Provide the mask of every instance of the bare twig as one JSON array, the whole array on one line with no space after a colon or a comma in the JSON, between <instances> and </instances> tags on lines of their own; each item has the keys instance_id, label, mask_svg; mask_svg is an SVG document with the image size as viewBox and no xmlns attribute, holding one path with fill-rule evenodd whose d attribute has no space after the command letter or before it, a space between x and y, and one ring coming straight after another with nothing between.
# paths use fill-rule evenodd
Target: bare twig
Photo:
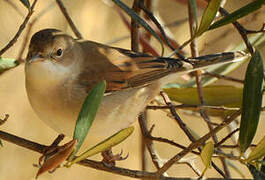
<instances>
[{"instance_id":1,"label":"bare twig","mask_svg":"<svg viewBox=\"0 0 265 180\"><path fill-rule=\"evenodd\" d=\"M68 13L61 0L56 0L57 3L61 11L65 17L67 21L75 35L78 39L82 39L82 35L81 34L78 30L71 18Z\"/></svg>"},{"instance_id":2,"label":"bare twig","mask_svg":"<svg viewBox=\"0 0 265 180\"><path fill-rule=\"evenodd\" d=\"M12 143L25 148L42 154L44 153L48 146L42 145L38 143L22 138L8 133L3 131L0 131L0 139L2 139L4 140Z\"/></svg>"},{"instance_id":3,"label":"bare twig","mask_svg":"<svg viewBox=\"0 0 265 180\"><path fill-rule=\"evenodd\" d=\"M3 49L1 49L0 54L0 56L4 53L11 47L15 44L17 40L25 28L28 22L34 11L34 8L37 2L37 0L34 0L34 1L30 9L29 10L27 15L25 19L24 18L24 22L20 25L19 29L15 35Z\"/></svg>"},{"instance_id":4,"label":"bare twig","mask_svg":"<svg viewBox=\"0 0 265 180\"><path fill-rule=\"evenodd\" d=\"M230 81L239 83L243 84L244 82L244 80L237 79L232 77L227 76L218 74L216 73L209 72L205 72L201 75L208 76L210 76L215 77L219 79L222 79Z\"/></svg>"},{"instance_id":5,"label":"bare twig","mask_svg":"<svg viewBox=\"0 0 265 180\"><path fill-rule=\"evenodd\" d=\"M0 117L0 127L2 125L8 120L9 116L10 115L6 114L5 115L4 119L1 119Z\"/></svg>"},{"instance_id":6,"label":"bare twig","mask_svg":"<svg viewBox=\"0 0 265 180\"><path fill-rule=\"evenodd\" d=\"M195 139L189 130L186 125L181 119L178 115L174 107L169 98L166 94L167 93L161 92L160 93L164 100L166 104L170 107L170 111L174 118L177 122L179 126L183 131L189 139L190 141L194 143L196 141ZM223 176L225 176L223 172L216 166L214 162L212 162L212 166L214 167L217 172ZM198 148L200 152L201 150L201 149L198 145L197 149Z\"/></svg>"},{"instance_id":7,"label":"bare twig","mask_svg":"<svg viewBox=\"0 0 265 180\"><path fill-rule=\"evenodd\" d=\"M232 136L233 136L233 134L237 132L238 130L239 132L239 128L236 129L228 134L227 136L217 143L216 142L215 147L218 147L222 144Z\"/></svg>"},{"instance_id":8,"label":"bare twig","mask_svg":"<svg viewBox=\"0 0 265 180\"><path fill-rule=\"evenodd\" d=\"M230 149L239 148L239 145L235 144L237 145L219 145L220 148L225 148ZM250 147L255 147L258 145L252 144L251 143Z\"/></svg>"},{"instance_id":9,"label":"bare twig","mask_svg":"<svg viewBox=\"0 0 265 180\"><path fill-rule=\"evenodd\" d=\"M47 12L53 7L54 3L53 1L52 3L40 12L32 21L28 23L28 26L26 34L24 38L20 49L18 54L17 59L19 62L23 62L22 57L23 54L26 48L25 48L27 44L28 40L29 42L30 35L32 28L37 21L38 20Z\"/></svg>"},{"instance_id":10,"label":"bare twig","mask_svg":"<svg viewBox=\"0 0 265 180\"><path fill-rule=\"evenodd\" d=\"M190 141L194 142L195 140L195 139L192 135L188 129L186 125L181 119L177 113L174 107L166 93L165 93L161 91L160 93L164 100L164 101L167 105L168 106L171 113L178 124L179 126L187 136L188 137Z\"/></svg>"},{"instance_id":11,"label":"bare twig","mask_svg":"<svg viewBox=\"0 0 265 180\"><path fill-rule=\"evenodd\" d=\"M163 163L154 147L154 145L151 139L148 138L149 131L148 133L148 131L146 122L144 114L143 113L139 115L138 119L142 134L144 138L144 141L146 145L150 155L153 163L157 169L161 168L163 165ZM169 176L165 173L162 175L167 176Z\"/></svg>"},{"instance_id":12,"label":"bare twig","mask_svg":"<svg viewBox=\"0 0 265 180\"><path fill-rule=\"evenodd\" d=\"M245 31L247 34L260 33L264 33L265 31L265 23L263 23L262 27L258 30L249 30L245 29L247 30Z\"/></svg>"},{"instance_id":13,"label":"bare twig","mask_svg":"<svg viewBox=\"0 0 265 180\"><path fill-rule=\"evenodd\" d=\"M199 53L197 43L197 38L191 38L195 35L197 27L197 20L196 13L192 7L191 1L189 1L188 6L189 19L190 33L191 39L192 39L190 44L191 52L192 57L194 58L199 56ZM202 86L201 81L201 70L200 72L199 70L195 72L196 78L196 82L198 94L201 105L203 105L205 104L204 99ZM213 125L206 109L200 109L200 113L202 118L204 119L207 124L210 131L214 130L212 125ZM229 177L230 174L226 172L225 175L225 177L224 174L213 162L213 167L219 172L226 178L230 178ZM218 143L217 137L214 133L212 139L213 137L214 142ZM223 166L224 167L226 167L225 161L222 157L221 159ZM227 168L223 168L226 169L228 169Z\"/></svg>"},{"instance_id":14,"label":"bare twig","mask_svg":"<svg viewBox=\"0 0 265 180\"><path fill-rule=\"evenodd\" d=\"M220 125L216 127L211 131L199 139L192 143L185 149L181 151L181 152L177 154L165 163L164 166L157 171L157 175L158 177L168 170L174 163L178 161L183 157L193 150L203 145L208 139L212 137L213 134L215 134L225 127L229 124L242 113L241 112L240 110L234 113L226 118L224 120Z\"/></svg>"},{"instance_id":15,"label":"bare twig","mask_svg":"<svg viewBox=\"0 0 265 180\"><path fill-rule=\"evenodd\" d=\"M193 109L197 110L204 109L210 109L223 111L230 110L236 110L234 111L241 109L239 108L234 108L219 106L198 105L182 104L180 105L174 105L174 108L177 109L188 109L186 110L192 109L193 111ZM155 110L164 109L170 109L170 107L166 105L164 106L152 105L154 106L150 105L145 108ZM265 111L265 106L264 109Z\"/></svg>"},{"instance_id":16,"label":"bare twig","mask_svg":"<svg viewBox=\"0 0 265 180\"><path fill-rule=\"evenodd\" d=\"M131 19L131 47L132 51L139 52L139 26L137 22L132 18ZM140 11L140 7L139 6L140 0L134 0L134 1L133 5L132 10L139 15Z\"/></svg>"},{"instance_id":17,"label":"bare twig","mask_svg":"<svg viewBox=\"0 0 265 180\"><path fill-rule=\"evenodd\" d=\"M136 178L149 179L155 179L157 178L157 174L155 173L143 171L134 170L118 167L105 165L104 163L96 161L86 159L79 162L80 165L93 168L99 170L101 170L119 175ZM28 140L8 133L3 131L0 131L0 139L2 139L9 142L25 148L42 154L50 147ZM184 179L188 180L191 178L177 178L160 176L160 180L184 180Z\"/></svg>"},{"instance_id":18,"label":"bare twig","mask_svg":"<svg viewBox=\"0 0 265 180\"><path fill-rule=\"evenodd\" d=\"M139 35L139 41L145 51L148 52L154 56L159 56L159 54L155 48L147 41L145 39L142 35ZM131 29L131 25L127 19L124 15L119 8L116 8L116 9L122 20L126 26L129 30Z\"/></svg>"},{"instance_id":19,"label":"bare twig","mask_svg":"<svg viewBox=\"0 0 265 180\"><path fill-rule=\"evenodd\" d=\"M163 40L167 46L173 50L180 59L185 59L185 57L178 51L177 51L175 47L173 47L171 43L174 41L169 41L168 37L165 32L163 28L156 18L155 18L153 14L149 9L145 7L144 2L145 1L140 1L140 7L145 13L148 17L156 26L156 27L159 31L159 33L158 33Z\"/></svg>"},{"instance_id":20,"label":"bare twig","mask_svg":"<svg viewBox=\"0 0 265 180\"><path fill-rule=\"evenodd\" d=\"M247 36L247 32L245 28L239 23L236 21L232 23L237 30L241 36L243 40L244 41L247 48L251 55L252 54L254 53L254 49L250 42L249 41ZM219 11L223 16L226 16L230 14L224 9L224 8L220 8Z\"/></svg>"}]
</instances>

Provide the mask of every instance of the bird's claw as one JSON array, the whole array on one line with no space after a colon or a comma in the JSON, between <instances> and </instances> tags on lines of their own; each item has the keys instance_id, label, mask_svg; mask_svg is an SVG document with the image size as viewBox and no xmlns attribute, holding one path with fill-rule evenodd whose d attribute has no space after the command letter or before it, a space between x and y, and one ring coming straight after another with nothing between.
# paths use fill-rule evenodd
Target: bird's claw
<instances>
[{"instance_id":1,"label":"bird's claw","mask_svg":"<svg viewBox=\"0 0 265 180\"><path fill-rule=\"evenodd\" d=\"M115 156L110 148L109 150L104 151L101 153L103 157L102 163L103 162L105 165L110 166L115 166L115 162L117 161L121 161L127 159L129 155L129 153L124 157L122 157L123 151L122 149L121 152L119 154L115 154Z\"/></svg>"}]
</instances>

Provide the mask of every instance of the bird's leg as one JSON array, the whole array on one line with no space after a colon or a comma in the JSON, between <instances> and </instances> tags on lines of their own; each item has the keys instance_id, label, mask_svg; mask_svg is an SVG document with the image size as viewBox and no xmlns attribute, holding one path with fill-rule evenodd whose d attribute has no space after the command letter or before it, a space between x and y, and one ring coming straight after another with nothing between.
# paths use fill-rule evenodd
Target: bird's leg
<instances>
[{"instance_id":1,"label":"bird's leg","mask_svg":"<svg viewBox=\"0 0 265 180\"><path fill-rule=\"evenodd\" d=\"M111 149L109 149L107 150L102 152L101 154L103 158L102 162L106 165L109 166L115 166L115 162L117 161L121 161L127 159L129 155L128 153L125 157L122 157L122 155L123 151L121 150L122 151L118 154L116 154L114 155Z\"/></svg>"}]
</instances>

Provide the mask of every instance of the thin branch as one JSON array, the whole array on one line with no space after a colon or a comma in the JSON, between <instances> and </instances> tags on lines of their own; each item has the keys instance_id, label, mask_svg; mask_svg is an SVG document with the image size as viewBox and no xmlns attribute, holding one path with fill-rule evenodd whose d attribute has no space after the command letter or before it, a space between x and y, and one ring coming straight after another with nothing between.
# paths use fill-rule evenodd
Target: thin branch
<instances>
[{"instance_id":1,"label":"thin branch","mask_svg":"<svg viewBox=\"0 0 265 180\"><path fill-rule=\"evenodd\" d=\"M243 84L244 82L244 80L237 79L232 77L227 76L218 74L216 73L209 72L205 72L201 75L208 76L210 76L215 77L219 79L222 79L230 81L239 83Z\"/></svg>"},{"instance_id":2,"label":"thin branch","mask_svg":"<svg viewBox=\"0 0 265 180\"><path fill-rule=\"evenodd\" d=\"M241 109L239 108L234 108L219 106L202 105L194 105L186 104L183 104L179 105L173 105L175 109L193 110L208 109L218 110L220 111L233 110L235 111ZM153 110L167 109L170 109L170 107L166 105L164 106L154 105L150 105L145 108ZM265 111L265 106L264 109Z\"/></svg>"},{"instance_id":3,"label":"thin branch","mask_svg":"<svg viewBox=\"0 0 265 180\"><path fill-rule=\"evenodd\" d=\"M239 128L236 129L228 134L227 136L213 146L218 147L222 144L232 136L233 136L233 134L237 132L238 130L239 132Z\"/></svg>"},{"instance_id":4,"label":"thin branch","mask_svg":"<svg viewBox=\"0 0 265 180\"><path fill-rule=\"evenodd\" d=\"M119 175L135 178L150 179L155 179L157 178L156 173L143 171L134 170L118 167L105 165L104 163L96 161L85 159L87 160L83 160L78 163L79 164L83 166L89 167L94 169L101 170ZM46 152L46 151L50 146L43 145L14 135L8 133L3 131L0 131L0 139L2 139L9 142L25 148L42 154ZM161 180L188 180L191 178L177 178L160 176Z\"/></svg>"},{"instance_id":5,"label":"thin branch","mask_svg":"<svg viewBox=\"0 0 265 180\"><path fill-rule=\"evenodd\" d=\"M237 145L219 145L220 148L226 148L230 149L239 148L239 145L235 144ZM255 147L258 145L252 144L251 143L250 147Z\"/></svg>"},{"instance_id":6,"label":"thin branch","mask_svg":"<svg viewBox=\"0 0 265 180\"><path fill-rule=\"evenodd\" d=\"M42 145L38 143L22 138L8 133L3 131L0 131L0 139L2 139L4 140L12 143L25 148L42 154L45 152L48 147L49 146Z\"/></svg>"},{"instance_id":7,"label":"thin branch","mask_svg":"<svg viewBox=\"0 0 265 180\"><path fill-rule=\"evenodd\" d=\"M235 112L229 116L228 115L220 125L216 127L211 131L199 139L192 143L185 149L181 151L181 152L177 154L164 164L164 166L157 171L157 175L159 176L161 175L169 169L174 163L178 161L183 157L193 150L203 145L208 139L212 137L213 134L215 134L221 130L229 124L242 113L241 112L240 110Z\"/></svg>"},{"instance_id":8,"label":"thin branch","mask_svg":"<svg viewBox=\"0 0 265 180\"><path fill-rule=\"evenodd\" d=\"M246 29L239 23L236 21L232 23L237 30L241 36L243 40L244 41L247 48L251 55L252 54L254 53L254 49L249 40L248 41L247 33ZM224 16L230 15L229 14L224 8L220 7L219 12Z\"/></svg>"},{"instance_id":9,"label":"thin branch","mask_svg":"<svg viewBox=\"0 0 265 180\"><path fill-rule=\"evenodd\" d=\"M3 49L1 49L0 54L0 56L5 53L8 49L14 45L21 34L25 28L34 11L34 8L37 2L37 0L34 0L34 1L30 9L29 10L27 15L25 19L24 18L24 22L20 25L19 29L15 35Z\"/></svg>"},{"instance_id":10,"label":"thin branch","mask_svg":"<svg viewBox=\"0 0 265 180\"><path fill-rule=\"evenodd\" d=\"M159 54L153 46L152 48L152 45L147 41L145 39L143 36L144 35L139 35L139 41L141 45L145 51L146 52L148 52L154 56L159 56ZM116 8L116 9L122 20L126 26L129 30L131 29L131 25L125 16L119 8Z\"/></svg>"},{"instance_id":11,"label":"thin branch","mask_svg":"<svg viewBox=\"0 0 265 180\"><path fill-rule=\"evenodd\" d=\"M186 125L181 119L177 113L174 107L166 93L165 93L161 91L160 93L164 100L164 101L167 105L168 106L171 113L178 124L179 126L183 131L192 143L193 142L195 141L195 139L192 135L188 129Z\"/></svg>"},{"instance_id":12,"label":"thin branch","mask_svg":"<svg viewBox=\"0 0 265 180\"><path fill-rule=\"evenodd\" d=\"M24 38L18 54L17 59L19 62L23 62L22 57L23 54L26 49L25 47L26 47L28 40L29 42L30 35L32 28L37 21L38 20L47 12L54 6L54 2L52 2L52 3L40 12L32 21L28 23L28 26L26 34Z\"/></svg>"},{"instance_id":13,"label":"thin branch","mask_svg":"<svg viewBox=\"0 0 265 180\"><path fill-rule=\"evenodd\" d=\"M57 4L59 7L61 11L65 17L67 21L75 35L78 39L83 39L81 34L78 30L71 18L68 13L61 0L56 0Z\"/></svg>"},{"instance_id":14,"label":"thin branch","mask_svg":"<svg viewBox=\"0 0 265 180\"><path fill-rule=\"evenodd\" d=\"M163 165L163 163L154 147L154 145L151 139L148 138L148 134L149 134L147 127L145 115L143 113L138 116L138 119L141 131L144 138L144 141L146 145L150 155L153 163L157 169L161 168ZM165 176L168 176L167 173L162 174Z\"/></svg>"},{"instance_id":15,"label":"thin branch","mask_svg":"<svg viewBox=\"0 0 265 180\"><path fill-rule=\"evenodd\" d=\"M188 6L188 8L190 32L191 39L192 39L190 44L191 54L193 58L195 58L199 56L197 38L191 38L195 35L197 27L197 19L196 12L192 6L191 1L189 1ZM200 72L199 70L195 72L196 78L196 82L198 94L201 105L203 105L205 104L204 99L203 90L201 82L201 70ZM207 124L210 131L212 131L213 127L212 125L213 125L206 109L200 109L200 112L201 116ZM214 168L225 178L229 178L230 173L225 172L225 174L213 163L212 163ZM213 141L217 143L218 142L217 137L214 133L212 137L213 139ZM223 158L221 158L221 160L222 161L223 167L227 167ZM228 169L227 168L223 168L226 169Z\"/></svg>"},{"instance_id":16,"label":"thin branch","mask_svg":"<svg viewBox=\"0 0 265 180\"><path fill-rule=\"evenodd\" d=\"M177 122L179 126L183 131L189 139L190 141L194 143L196 141L195 139L189 130L186 125L181 119L178 115L174 107L166 93L162 92L160 92L160 93L163 98L165 103L170 107L170 111L174 118ZM212 165L219 174L220 172L220 175L225 176L223 172L216 166L214 162L212 162ZM201 149L202 148L198 147L199 151L201 151Z\"/></svg>"},{"instance_id":17,"label":"thin branch","mask_svg":"<svg viewBox=\"0 0 265 180\"><path fill-rule=\"evenodd\" d=\"M1 119L0 117L0 126L4 124L8 119L9 118L9 114L5 114L5 115L4 119Z\"/></svg>"},{"instance_id":18,"label":"thin branch","mask_svg":"<svg viewBox=\"0 0 265 180\"><path fill-rule=\"evenodd\" d=\"M151 135L151 130L153 130L154 126L155 125L153 125L150 130L150 132L146 132L145 136L147 136L145 137L151 140L159 142L164 143L175 146L176 147L182 149L186 149L187 147L177 143L172 140L167 139L162 137L156 137ZM200 153L196 151L192 151L190 152L196 155L200 155Z\"/></svg>"},{"instance_id":19,"label":"thin branch","mask_svg":"<svg viewBox=\"0 0 265 180\"><path fill-rule=\"evenodd\" d=\"M265 31L265 23L263 23L262 28L261 26L260 30L247 30L246 28L246 32L247 34L260 33L264 33Z\"/></svg>"},{"instance_id":20,"label":"thin branch","mask_svg":"<svg viewBox=\"0 0 265 180\"><path fill-rule=\"evenodd\" d=\"M131 47L132 51L137 52L139 52L139 26L137 22L132 18L131 19ZM140 0L134 0L132 9L135 13L139 15L140 11L141 10L139 6Z\"/></svg>"}]
</instances>

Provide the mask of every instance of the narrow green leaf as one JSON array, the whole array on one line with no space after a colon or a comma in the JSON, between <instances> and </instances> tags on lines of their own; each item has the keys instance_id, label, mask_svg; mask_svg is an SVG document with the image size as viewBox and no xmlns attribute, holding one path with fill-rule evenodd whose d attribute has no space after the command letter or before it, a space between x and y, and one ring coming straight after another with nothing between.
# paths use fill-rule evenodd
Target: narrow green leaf
<instances>
[{"instance_id":1,"label":"narrow green leaf","mask_svg":"<svg viewBox=\"0 0 265 180\"><path fill-rule=\"evenodd\" d=\"M20 0L21 3L28 9L30 9L30 2L27 0Z\"/></svg>"},{"instance_id":2,"label":"narrow green leaf","mask_svg":"<svg viewBox=\"0 0 265 180\"><path fill-rule=\"evenodd\" d=\"M258 50L256 50L250 61L246 72L243 92L242 111L241 121L240 126L239 141L240 149L242 153L246 151L247 147L248 148L252 141L256 132L257 127L259 120L260 113L262 102L262 96L264 72L263 65L263 61L261 56Z\"/></svg>"},{"instance_id":3,"label":"narrow green leaf","mask_svg":"<svg viewBox=\"0 0 265 180\"><path fill-rule=\"evenodd\" d=\"M18 61L14 60L16 59L1 58L0 56L0 73L4 72L4 71L14 67L18 65L19 65Z\"/></svg>"},{"instance_id":4,"label":"narrow green leaf","mask_svg":"<svg viewBox=\"0 0 265 180\"><path fill-rule=\"evenodd\" d=\"M209 29L210 30L223 26L230 23L234 22L239 19L261 8L264 3L265 5L265 1L263 0L256 0L237 10L230 14L231 15L226 16L212 24Z\"/></svg>"},{"instance_id":5,"label":"narrow green leaf","mask_svg":"<svg viewBox=\"0 0 265 180\"><path fill-rule=\"evenodd\" d=\"M162 56L164 53L164 47L163 42L161 38L159 36L145 21L137 14L125 4L119 0L112 0L114 3L122 9L123 9L125 13L126 13L138 23L142 26L149 32L160 42L162 50Z\"/></svg>"},{"instance_id":6,"label":"narrow green leaf","mask_svg":"<svg viewBox=\"0 0 265 180\"><path fill-rule=\"evenodd\" d=\"M249 163L252 161L258 160L263 157L265 156L265 135L263 138L251 152L246 160L246 162L250 162Z\"/></svg>"},{"instance_id":7,"label":"narrow green leaf","mask_svg":"<svg viewBox=\"0 0 265 180\"><path fill-rule=\"evenodd\" d=\"M254 180L264 180L265 178L265 174L263 172L259 171L252 165L248 165L248 167L250 171L253 176Z\"/></svg>"},{"instance_id":8,"label":"narrow green leaf","mask_svg":"<svg viewBox=\"0 0 265 180\"><path fill-rule=\"evenodd\" d=\"M79 156L66 164L67 167L69 167L73 164L78 162L89 157L104 151L111 148L112 147L120 143L125 140L125 139L131 135L134 130L134 127L129 127L124 129L123 129L118 132L110 137L99 143L93 147L89 149L85 152L83 153Z\"/></svg>"},{"instance_id":9,"label":"narrow green leaf","mask_svg":"<svg viewBox=\"0 0 265 180\"><path fill-rule=\"evenodd\" d=\"M3 144L1 140L0 141L0 146L3 147Z\"/></svg>"},{"instance_id":10,"label":"narrow green leaf","mask_svg":"<svg viewBox=\"0 0 265 180\"><path fill-rule=\"evenodd\" d=\"M197 37L201 35L206 31L208 30L211 24L216 16L217 13L221 4L221 1L223 0L210 0L207 6L207 7L204 12L201 20L200 25L197 31L195 36Z\"/></svg>"},{"instance_id":11,"label":"narrow green leaf","mask_svg":"<svg viewBox=\"0 0 265 180\"><path fill-rule=\"evenodd\" d=\"M105 91L106 86L106 82L104 81L97 83L90 91L84 102L80 112L77 120L73 137L73 139L77 139L78 143L77 144L74 152L73 155L77 153L86 137L87 134L90 128L95 117Z\"/></svg>"}]
</instances>

